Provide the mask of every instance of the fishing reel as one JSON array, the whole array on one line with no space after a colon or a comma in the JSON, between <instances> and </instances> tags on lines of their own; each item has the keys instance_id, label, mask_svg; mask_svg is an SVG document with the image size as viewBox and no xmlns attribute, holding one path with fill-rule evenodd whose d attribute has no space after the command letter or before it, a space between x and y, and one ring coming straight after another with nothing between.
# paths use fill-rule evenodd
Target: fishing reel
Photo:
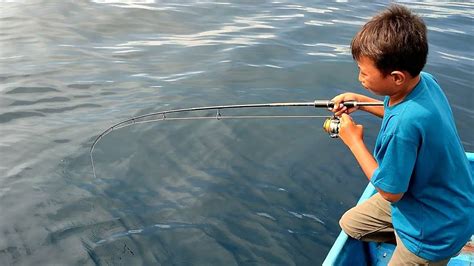
<instances>
[{"instance_id":1,"label":"fishing reel","mask_svg":"<svg viewBox=\"0 0 474 266\"><path fill-rule=\"evenodd\" d=\"M327 132L330 136L332 138L338 138L339 131L340 125L340 120L338 117L334 116L326 119L323 125L323 130Z\"/></svg>"}]
</instances>

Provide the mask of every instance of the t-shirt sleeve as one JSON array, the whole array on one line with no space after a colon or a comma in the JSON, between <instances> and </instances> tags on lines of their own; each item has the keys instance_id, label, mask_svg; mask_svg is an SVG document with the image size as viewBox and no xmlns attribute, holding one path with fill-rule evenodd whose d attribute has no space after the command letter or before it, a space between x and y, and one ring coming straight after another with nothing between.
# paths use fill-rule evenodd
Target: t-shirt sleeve
<instances>
[{"instance_id":1,"label":"t-shirt sleeve","mask_svg":"<svg viewBox=\"0 0 474 266\"><path fill-rule=\"evenodd\" d=\"M417 145L410 140L405 139L395 134L385 135L384 144L378 152L382 152L383 158L374 172L370 181L377 188L389 193L396 194L406 192L412 175L417 155Z\"/></svg>"}]
</instances>

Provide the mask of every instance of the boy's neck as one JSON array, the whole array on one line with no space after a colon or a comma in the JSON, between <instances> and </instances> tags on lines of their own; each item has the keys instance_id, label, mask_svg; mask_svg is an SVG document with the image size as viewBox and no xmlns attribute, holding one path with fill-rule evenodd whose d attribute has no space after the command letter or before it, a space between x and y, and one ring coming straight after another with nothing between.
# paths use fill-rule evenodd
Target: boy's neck
<instances>
[{"instance_id":1,"label":"boy's neck","mask_svg":"<svg viewBox=\"0 0 474 266\"><path fill-rule=\"evenodd\" d=\"M409 95L412 91L417 85L421 79L420 74L416 76L407 80L395 93L389 96L390 97L389 106L392 106L397 104L403 101L407 95Z\"/></svg>"}]
</instances>

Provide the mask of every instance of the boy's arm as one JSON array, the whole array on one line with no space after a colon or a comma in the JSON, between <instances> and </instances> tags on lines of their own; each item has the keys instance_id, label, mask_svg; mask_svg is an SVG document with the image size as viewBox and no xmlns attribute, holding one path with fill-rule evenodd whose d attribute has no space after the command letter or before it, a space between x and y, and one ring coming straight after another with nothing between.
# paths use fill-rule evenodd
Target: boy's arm
<instances>
[{"instance_id":1,"label":"boy's arm","mask_svg":"<svg viewBox=\"0 0 474 266\"><path fill-rule=\"evenodd\" d=\"M353 121L350 116L346 114L342 114L340 127L339 134L340 137L349 148L353 154L365 174L369 180L372 178L374 171L378 168L378 164L375 159L372 155L368 150L363 140L363 125L356 125ZM396 202L402 198L403 193L395 194L389 193L382 190L378 188L376 188L382 197L388 201L392 202Z\"/></svg>"},{"instance_id":2,"label":"boy's arm","mask_svg":"<svg viewBox=\"0 0 474 266\"><path fill-rule=\"evenodd\" d=\"M377 116L381 118L384 116L384 106L361 106L360 109L361 110L368 112ZM381 101L367 96L361 95L360 96L358 100L358 101L363 102L381 102Z\"/></svg>"},{"instance_id":3,"label":"boy's arm","mask_svg":"<svg viewBox=\"0 0 474 266\"><path fill-rule=\"evenodd\" d=\"M344 93L339 95L332 99L335 104L333 110L336 116L340 116L344 113L349 114L359 109L370 113L375 115L379 117L383 117L384 113L384 106L362 106L358 107L348 108L344 106L340 107L342 103L347 101L368 102L382 102L378 100L364 95L352 93Z\"/></svg>"}]
</instances>

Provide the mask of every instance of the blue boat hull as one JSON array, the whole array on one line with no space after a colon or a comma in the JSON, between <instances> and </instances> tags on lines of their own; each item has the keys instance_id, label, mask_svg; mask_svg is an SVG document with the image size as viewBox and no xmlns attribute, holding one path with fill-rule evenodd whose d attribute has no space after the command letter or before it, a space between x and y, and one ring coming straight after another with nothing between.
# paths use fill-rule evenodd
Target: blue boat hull
<instances>
[{"instance_id":1,"label":"blue boat hull","mask_svg":"<svg viewBox=\"0 0 474 266\"><path fill-rule=\"evenodd\" d=\"M323 263L324 266L335 265L386 265L390 259L395 248L395 245L386 243L364 242L353 239L349 237L342 230ZM455 266L474 265L474 253L472 249L465 248L459 255L451 259L448 265ZM357 204L359 204L367 199L377 192L375 188L371 183L369 183L360 198ZM470 163L473 174L474 172L474 153L466 153ZM474 234L471 238L471 245L474 240Z\"/></svg>"}]
</instances>

